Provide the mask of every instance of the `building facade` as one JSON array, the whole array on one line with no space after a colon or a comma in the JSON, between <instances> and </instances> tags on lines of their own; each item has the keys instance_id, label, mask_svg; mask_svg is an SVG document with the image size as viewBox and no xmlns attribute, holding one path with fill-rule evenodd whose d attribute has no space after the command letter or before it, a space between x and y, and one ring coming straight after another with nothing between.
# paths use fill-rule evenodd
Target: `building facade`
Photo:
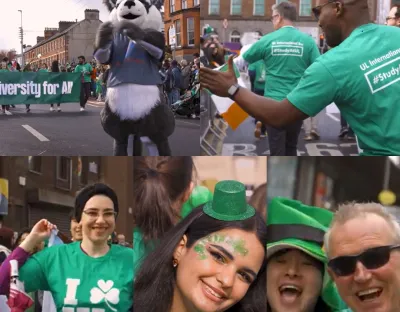
<instances>
[{"instance_id":1,"label":"building facade","mask_svg":"<svg viewBox=\"0 0 400 312\"><path fill-rule=\"evenodd\" d=\"M175 59L179 60L183 59L192 60L194 53L198 53L200 48L200 0L165 0L164 5L164 28L166 41L166 45L170 48ZM170 45L170 28L175 28L175 45Z\"/></svg>"},{"instance_id":2,"label":"building facade","mask_svg":"<svg viewBox=\"0 0 400 312\"><path fill-rule=\"evenodd\" d=\"M24 52L25 60L25 64L29 63L33 66L40 66L40 64L45 63L50 67L53 60L58 60L60 64L65 65L66 63L77 62L78 56L83 55L89 61L93 59L94 43L97 30L102 23L99 19L99 11L95 10L85 9L85 19L79 22L61 21L60 20L58 28L45 28L43 37L37 37L37 44Z\"/></svg>"},{"instance_id":3,"label":"building facade","mask_svg":"<svg viewBox=\"0 0 400 312\"><path fill-rule=\"evenodd\" d=\"M272 18L272 6L283 1L281 0L202 0L201 5L201 25L203 34L206 25L210 25L218 35L221 42L228 43L239 43L244 32L257 32L261 35L267 34L273 31ZM316 7L316 0L293 0L292 2L296 4L298 12L296 27L309 34L318 42L319 34L319 28L316 20L312 13L312 7ZM376 19L376 4L377 0L369 0L372 21Z\"/></svg>"},{"instance_id":4,"label":"building facade","mask_svg":"<svg viewBox=\"0 0 400 312\"><path fill-rule=\"evenodd\" d=\"M23 228L32 226L41 219L45 218L56 225L65 235L70 236L70 215L73 211L75 195L81 189L90 183L102 182L113 188L118 196L119 204L119 214L116 221L116 231L125 235L128 241L132 241L133 223L133 197L132 193L133 185L133 161L131 157L36 157L0 157L0 178L8 180L8 212L1 211L1 223L17 232Z\"/></svg>"}]
</instances>

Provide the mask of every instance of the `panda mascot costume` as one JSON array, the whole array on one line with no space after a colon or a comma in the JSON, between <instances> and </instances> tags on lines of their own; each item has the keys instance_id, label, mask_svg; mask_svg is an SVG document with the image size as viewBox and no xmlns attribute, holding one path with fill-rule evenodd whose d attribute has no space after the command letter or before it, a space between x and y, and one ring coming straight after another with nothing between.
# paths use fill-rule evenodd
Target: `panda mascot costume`
<instances>
[{"instance_id":1,"label":"panda mascot costume","mask_svg":"<svg viewBox=\"0 0 400 312\"><path fill-rule=\"evenodd\" d=\"M162 90L162 79L159 73L159 67L164 57L165 40L161 31L163 23L160 11L163 1L159 0L102 0L110 12L109 21L102 24L99 28L96 35L94 56L99 63L110 65L107 83L107 93L105 106L101 113L101 121L103 128L114 140L114 156L127 155L128 139L130 135L134 134L133 155L141 155L142 142L152 142L151 146L155 146L157 150L150 153L156 155L167 156L171 155L168 137L173 133L175 126L174 116L168 105Z\"/></svg>"}]
</instances>

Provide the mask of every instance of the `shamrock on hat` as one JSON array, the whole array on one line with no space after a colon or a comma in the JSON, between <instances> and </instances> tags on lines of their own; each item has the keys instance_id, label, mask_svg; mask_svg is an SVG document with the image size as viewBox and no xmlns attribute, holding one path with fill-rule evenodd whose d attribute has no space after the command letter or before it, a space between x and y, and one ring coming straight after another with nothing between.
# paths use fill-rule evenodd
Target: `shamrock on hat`
<instances>
[{"instance_id":1,"label":"shamrock on hat","mask_svg":"<svg viewBox=\"0 0 400 312\"><path fill-rule=\"evenodd\" d=\"M289 249L297 249L305 253L324 264L324 274L323 287L321 293L322 300L335 312L345 310L347 307L340 297L335 285L327 272L327 258L323 248L323 239L333 218L333 213L326 209L305 205L298 201L285 198L275 197L269 204L268 208L267 231L268 238L267 251L267 259L280 250Z\"/></svg>"}]
</instances>

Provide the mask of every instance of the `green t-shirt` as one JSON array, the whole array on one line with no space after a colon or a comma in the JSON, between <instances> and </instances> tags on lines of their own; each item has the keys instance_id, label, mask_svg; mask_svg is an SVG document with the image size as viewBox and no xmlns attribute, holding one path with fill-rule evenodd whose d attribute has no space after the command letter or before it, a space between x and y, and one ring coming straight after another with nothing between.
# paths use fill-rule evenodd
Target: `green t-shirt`
<instances>
[{"instance_id":1,"label":"green t-shirt","mask_svg":"<svg viewBox=\"0 0 400 312\"><path fill-rule=\"evenodd\" d=\"M48 70L46 69L39 69L38 72L48 72Z\"/></svg>"},{"instance_id":2,"label":"green t-shirt","mask_svg":"<svg viewBox=\"0 0 400 312\"><path fill-rule=\"evenodd\" d=\"M104 257L94 258L87 255L81 250L80 241L65 245L57 245L46 249L32 256L20 269L20 280L24 282L26 293L38 290L47 290L52 293L58 312L65 311L77 312L79 308L92 308L99 312L129 311L133 303L132 297L133 291L133 253L132 249L117 245L111 245L110 251Z\"/></svg>"},{"instance_id":3,"label":"green t-shirt","mask_svg":"<svg viewBox=\"0 0 400 312\"><path fill-rule=\"evenodd\" d=\"M284 99L297 85L306 70L320 55L318 48L314 40L308 35L291 26L286 26L266 35L259 40L247 51L243 55L244 60L249 63L253 63L263 59L265 63L266 73L264 96L280 101Z\"/></svg>"},{"instance_id":4,"label":"green t-shirt","mask_svg":"<svg viewBox=\"0 0 400 312\"><path fill-rule=\"evenodd\" d=\"M254 88L257 90L264 90L265 88L265 84L266 72L264 60L261 60L254 63L249 64L248 70L251 71L255 71L256 74L254 84Z\"/></svg>"},{"instance_id":5,"label":"green t-shirt","mask_svg":"<svg viewBox=\"0 0 400 312\"><path fill-rule=\"evenodd\" d=\"M78 64L75 68L74 72L77 72L84 73L83 75L84 79L84 82L91 82L91 77L90 73L92 72L92 66L88 63L84 63L86 64L80 65ZM85 71L87 73L89 73L89 74L85 74Z\"/></svg>"},{"instance_id":6,"label":"green t-shirt","mask_svg":"<svg viewBox=\"0 0 400 312\"><path fill-rule=\"evenodd\" d=\"M9 70L5 69L0 69L0 72L9 72Z\"/></svg>"},{"instance_id":7,"label":"green t-shirt","mask_svg":"<svg viewBox=\"0 0 400 312\"><path fill-rule=\"evenodd\" d=\"M315 116L328 105L333 102L338 106L342 115L351 127L358 138L359 147L363 150L363 155L400 155L400 28L371 24L367 24L356 28L346 40L320 57L313 65L308 68L297 87L286 97L292 104L309 116Z\"/></svg>"}]
</instances>

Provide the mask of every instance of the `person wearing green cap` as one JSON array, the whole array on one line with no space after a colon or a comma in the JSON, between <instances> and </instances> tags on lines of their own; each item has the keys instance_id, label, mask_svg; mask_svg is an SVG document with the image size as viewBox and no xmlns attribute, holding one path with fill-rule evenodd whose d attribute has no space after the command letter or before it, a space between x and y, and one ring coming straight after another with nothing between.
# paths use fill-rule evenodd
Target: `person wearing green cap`
<instances>
[{"instance_id":1,"label":"person wearing green cap","mask_svg":"<svg viewBox=\"0 0 400 312\"><path fill-rule=\"evenodd\" d=\"M226 311L230 312L243 311L266 312L265 292L266 278L265 264L266 266L265 250L267 235L265 222L255 209L246 203L246 188L242 183L235 181L221 181L216 184L214 193L213 200L200 207L194 209L191 213L168 232L153 252L148 255L137 274L134 285L134 307L136 311L147 312L155 311L160 312L221 312ZM149 298L158 298L150 303Z\"/></svg>"},{"instance_id":2,"label":"person wearing green cap","mask_svg":"<svg viewBox=\"0 0 400 312\"><path fill-rule=\"evenodd\" d=\"M267 253L267 290L268 312L332 312L345 311L347 307L340 297L334 284L326 270L327 258L323 248L323 240L333 216L331 211L324 209L305 205L298 201L278 197L271 200L268 207L268 215L267 232L268 236Z\"/></svg>"}]
</instances>

